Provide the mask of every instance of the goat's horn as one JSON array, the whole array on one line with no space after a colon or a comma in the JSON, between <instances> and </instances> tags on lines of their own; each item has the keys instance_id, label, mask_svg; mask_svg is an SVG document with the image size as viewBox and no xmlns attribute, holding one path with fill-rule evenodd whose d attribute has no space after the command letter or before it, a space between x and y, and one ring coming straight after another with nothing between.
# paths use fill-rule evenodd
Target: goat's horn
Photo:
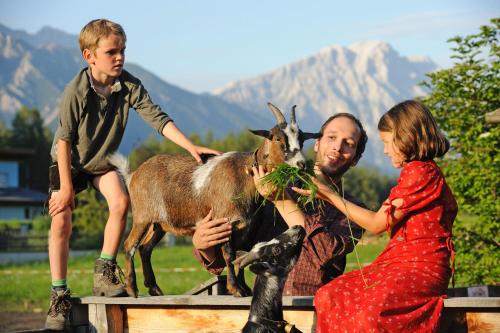
<instances>
[{"instance_id":1,"label":"goat's horn","mask_svg":"<svg viewBox=\"0 0 500 333\"><path fill-rule=\"evenodd\" d=\"M296 116L295 112L296 106L295 104L292 108L291 112L290 121L291 125L296 125Z\"/></svg>"},{"instance_id":2,"label":"goat's horn","mask_svg":"<svg viewBox=\"0 0 500 333\"><path fill-rule=\"evenodd\" d=\"M277 121L278 125L282 125L286 124L286 121L281 111L275 106L272 103L268 102L268 106L274 115Z\"/></svg>"},{"instance_id":3,"label":"goat's horn","mask_svg":"<svg viewBox=\"0 0 500 333\"><path fill-rule=\"evenodd\" d=\"M240 268L243 268L250 264L256 260L259 259L259 255L255 252L251 251L250 252L237 258L232 262L234 266L239 265Z\"/></svg>"}]
</instances>

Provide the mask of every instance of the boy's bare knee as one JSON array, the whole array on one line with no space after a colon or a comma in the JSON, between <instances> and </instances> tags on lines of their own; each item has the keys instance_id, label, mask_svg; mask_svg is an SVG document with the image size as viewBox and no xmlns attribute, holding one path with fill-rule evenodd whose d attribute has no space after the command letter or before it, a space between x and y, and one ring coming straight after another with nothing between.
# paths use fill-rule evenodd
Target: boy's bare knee
<instances>
[{"instance_id":1,"label":"boy's bare knee","mask_svg":"<svg viewBox=\"0 0 500 333\"><path fill-rule=\"evenodd\" d=\"M129 207L130 201L128 196L126 195L121 195L118 197L113 199L113 201L109 203L109 208L110 214L112 214L125 215L127 212Z\"/></svg>"},{"instance_id":2,"label":"boy's bare knee","mask_svg":"<svg viewBox=\"0 0 500 333\"><path fill-rule=\"evenodd\" d=\"M51 237L60 238L69 238L71 234L72 230L71 212L70 208L66 208L64 211L58 214L52 218L51 227Z\"/></svg>"}]
</instances>

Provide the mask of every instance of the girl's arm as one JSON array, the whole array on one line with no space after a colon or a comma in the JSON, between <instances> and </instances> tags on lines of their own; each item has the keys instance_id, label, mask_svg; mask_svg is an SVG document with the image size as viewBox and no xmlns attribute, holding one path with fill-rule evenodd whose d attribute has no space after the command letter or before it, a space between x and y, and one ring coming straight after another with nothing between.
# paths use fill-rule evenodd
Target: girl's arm
<instances>
[{"instance_id":1,"label":"girl's arm","mask_svg":"<svg viewBox=\"0 0 500 333\"><path fill-rule=\"evenodd\" d=\"M202 161L200 154L209 154L220 155L220 152L212 149L195 145L178 129L172 121L170 121L164 126L162 131L162 135L186 150L192 155L200 165Z\"/></svg>"},{"instance_id":2,"label":"girl's arm","mask_svg":"<svg viewBox=\"0 0 500 333\"><path fill-rule=\"evenodd\" d=\"M329 202L338 209L352 221L370 232L377 234L382 232L386 229L387 219L386 209L388 209L390 204L397 208L391 211L392 212L389 218L389 226L392 226L402 219L404 215L402 211L397 209L402 205L402 199L395 199L390 203L386 200L379 210L375 212L357 205L343 198L333 191L327 186L316 179L314 179L314 183L318 186L318 192L316 193L316 197ZM302 195L309 195L310 191L294 187L293 190Z\"/></svg>"}]
</instances>

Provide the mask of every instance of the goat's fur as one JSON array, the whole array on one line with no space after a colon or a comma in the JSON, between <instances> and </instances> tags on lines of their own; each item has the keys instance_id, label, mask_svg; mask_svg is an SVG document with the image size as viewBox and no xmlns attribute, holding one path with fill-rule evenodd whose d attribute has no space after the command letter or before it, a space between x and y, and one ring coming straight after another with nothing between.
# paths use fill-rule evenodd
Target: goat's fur
<instances>
[{"instance_id":1,"label":"goat's fur","mask_svg":"<svg viewBox=\"0 0 500 333\"><path fill-rule=\"evenodd\" d=\"M248 249L246 238L249 225L258 218L256 213L260 200L256 200L256 191L252 176L246 172L255 162L268 168L284 163L301 168L305 167L305 160L301 150L303 141L310 138L317 138L317 134L301 132L296 124L294 108L292 109L291 122L287 124L280 110L269 103L269 107L275 116L278 124L269 131L251 131L266 138L256 152L231 152L210 158L205 164L199 166L191 156L156 155L145 162L131 175L125 159L115 155L109 160L124 177L128 186L132 209L133 225L124 245L126 261L126 284L128 295L138 297L133 258L135 251L139 249L143 266L144 284L149 290L149 295L163 295L156 283L150 260L153 248L167 232L179 235L192 235L197 223L205 217L212 208L212 217L226 217L233 221L233 231L229 242L222 246L224 259L227 265L228 291L236 296L248 296L252 293L244 281L243 270L235 272L231 263L236 257L235 249Z\"/></svg>"},{"instance_id":2,"label":"goat's fur","mask_svg":"<svg viewBox=\"0 0 500 333\"><path fill-rule=\"evenodd\" d=\"M283 290L288 274L295 264L300 254L305 233L304 229L300 226L294 226L272 240L268 242L256 244L250 252L239 255L234 264L243 267L249 265L251 271L257 274L255 284L253 290L253 296L250 309L249 318L242 331L244 333L270 333L301 332L283 319L282 298Z\"/></svg>"}]
</instances>

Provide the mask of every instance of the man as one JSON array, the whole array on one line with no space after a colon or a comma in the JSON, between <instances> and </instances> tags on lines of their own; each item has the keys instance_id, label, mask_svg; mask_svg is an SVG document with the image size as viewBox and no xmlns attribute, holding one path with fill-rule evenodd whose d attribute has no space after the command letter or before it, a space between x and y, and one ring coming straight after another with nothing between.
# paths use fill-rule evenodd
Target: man
<instances>
[{"instance_id":1,"label":"man","mask_svg":"<svg viewBox=\"0 0 500 333\"><path fill-rule=\"evenodd\" d=\"M289 273L284 290L284 295L314 295L317 289L343 273L346 263L346 255L353 250L356 242L362 235L363 229L348 220L349 219L333 206L327 203L321 207L317 205L298 210L293 200L298 196L292 191L288 191L286 200L280 200L264 208L264 222L251 231L254 242L270 240L292 225L301 224L306 231L302 252L293 270ZM366 146L367 136L359 120L349 113L339 113L329 118L320 129L320 136L314 144L315 158L315 174L318 179L342 192L341 179L346 171L357 164ZM195 250L195 256L211 273L220 274L225 266L218 245L228 240L231 232L231 227L226 219L211 219L210 213L197 227L192 239ZM345 199L361 204L358 200L344 192ZM254 169L254 177L257 183L260 178L259 170ZM274 207L278 210L279 214L274 213Z\"/></svg>"}]
</instances>

